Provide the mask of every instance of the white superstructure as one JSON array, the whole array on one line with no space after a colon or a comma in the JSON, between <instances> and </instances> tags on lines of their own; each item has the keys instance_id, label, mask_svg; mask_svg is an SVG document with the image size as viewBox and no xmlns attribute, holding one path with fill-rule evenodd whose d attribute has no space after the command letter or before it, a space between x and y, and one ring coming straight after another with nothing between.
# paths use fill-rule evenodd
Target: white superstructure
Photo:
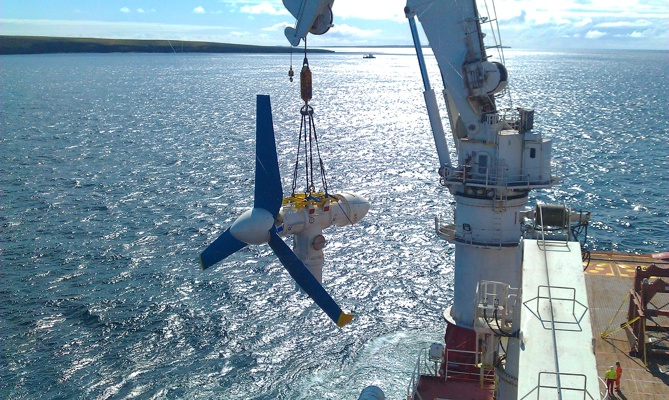
<instances>
[{"instance_id":1,"label":"white superstructure","mask_svg":"<svg viewBox=\"0 0 669 400\"><path fill-rule=\"evenodd\" d=\"M508 74L502 64L490 61L483 44L480 18L473 0L461 1L423 1L409 0L405 11L408 18L417 17L423 27L437 60L445 87L443 92L458 157L457 164L450 167L441 165L441 180L457 201L451 239L456 244L455 293L451 316L457 324L472 328L475 311L476 286L483 280L505 282L516 289L520 284L520 256L518 248L529 190L550 187L556 180L550 171L551 142L530 131L532 127L532 111L527 111L514 119L506 118L497 108L495 96L507 87Z\"/></svg>"}]
</instances>

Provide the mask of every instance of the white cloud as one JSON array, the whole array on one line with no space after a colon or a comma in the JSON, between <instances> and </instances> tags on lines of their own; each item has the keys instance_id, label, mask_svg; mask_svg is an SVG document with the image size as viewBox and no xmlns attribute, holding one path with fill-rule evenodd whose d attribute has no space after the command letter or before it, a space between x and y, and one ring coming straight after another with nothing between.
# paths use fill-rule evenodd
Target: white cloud
<instances>
[{"instance_id":1,"label":"white cloud","mask_svg":"<svg viewBox=\"0 0 669 400\"><path fill-rule=\"evenodd\" d=\"M380 29L370 30L361 29L356 27L345 24L337 24L332 27L330 31L334 34L350 36L358 38L367 38L372 37L378 35L383 32Z\"/></svg>"},{"instance_id":2,"label":"white cloud","mask_svg":"<svg viewBox=\"0 0 669 400\"><path fill-rule=\"evenodd\" d=\"M289 26L293 26L293 25L286 22L280 22L282 23L278 23L269 27L262 28L263 31L279 31L283 32L284 29Z\"/></svg>"},{"instance_id":3,"label":"white cloud","mask_svg":"<svg viewBox=\"0 0 669 400\"><path fill-rule=\"evenodd\" d=\"M406 5L406 0L387 0L381 1L359 0L336 0L333 5L333 12L335 21L340 18L342 19L353 18L369 20L389 20L397 22L406 22L407 19L404 13L404 8Z\"/></svg>"},{"instance_id":4,"label":"white cloud","mask_svg":"<svg viewBox=\"0 0 669 400\"><path fill-rule=\"evenodd\" d=\"M590 39L597 39L607 35L607 33L596 30L591 30L586 33L585 38Z\"/></svg>"},{"instance_id":5,"label":"white cloud","mask_svg":"<svg viewBox=\"0 0 669 400\"><path fill-rule=\"evenodd\" d=\"M281 5L279 5L275 8L272 4L265 2L259 4L253 5L248 5L242 6L240 10L242 13L253 14L281 15L289 15L289 12Z\"/></svg>"},{"instance_id":6,"label":"white cloud","mask_svg":"<svg viewBox=\"0 0 669 400\"><path fill-rule=\"evenodd\" d=\"M606 22L600 23L594 26L597 27L603 27L601 28L608 27L644 27L653 25L650 21L644 20L637 20L635 21L624 21Z\"/></svg>"},{"instance_id":7,"label":"white cloud","mask_svg":"<svg viewBox=\"0 0 669 400\"><path fill-rule=\"evenodd\" d=\"M379 29L363 29L347 24L335 24L326 35L320 36L314 36L311 44L322 45L349 45L353 44L359 46L378 44L389 44L398 43L398 38L393 36L395 32ZM328 41L321 43L322 38Z\"/></svg>"},{"instance_id":8,"label":"white cloud","mask_svg":"<svg viewBox=\"0 0 669 400\"><path fill-rule=\"evenodd\" d=\"M222 26L192 25L184 25L157 23L120 22L111 22L84 20L0 19L0 24L3 28L3 34L22 36L90 37L120 39L146 39L197 40L224 41L226 35L233 28Z\"/></svg>"},{"instance_id":9,"label":"white cloud","mask_svg":"<svg viewBox=\"0 0 669 400\"><path fill-rule=\"evenodd\" d=\"M230 36L237 37L244 37L249 36L249 33L247 32L232 31L231 33L230 31Z\"/></svg>"},{"instance_id":10,"label":"white cloud","mask_svg":"<svg viewBox=\"0 0 669 400\"><path fill-rule=\"evenodd\" d=\"M646 22L660 20L664 25L669 17L669 3L665 0L571 0L549 1L525 0L496 0L496 8L498 20L505 21L517 16L519 12L525 13L527 22L537 25L545 24L552 25L563 20L578 21L573 23L580 26L588 25L587 21L598 23L613 21L630 21L634 24L638 21ZM479 3L479 11L484 12L486 8Z\"/></svg>"},{"instance_id":11,"label":"white cloud","mask_svg":"<svg viewBox=\"0 0 669 400\"><path fill-rule=\"evenodd\" d=\"M571 25L573 24L572 20L564 18L554 18L553 20L554 24L559 25Z\"/></svg>"},{"instance_id":12,"label":"white cloud","mask_svg":"<svg viewBox=\"0 0 669 400\"><path fill-rule=\"evenodd\" d=\"M669 37L669 2L665 0L570 0L548 1L526 0L496 0L496 8L503 44L518 48L577 48L581 47L616 48L653 48L668 49ZM178 25L179 18L167 19L154 26L144 24L131 26L122 21L112 24L92 20L98 17L86 13L87 21L72 21L71 27L64 21L55 21L61 24L60 30L42 20L41 25L23 19L22 25L1 23L4 34L56 36L123 38L163 38L193 40L206 40L249 44L288 45L281 31L294 23L294 19L284 8L281 0L219 0L210 3L198 2L189 4L208 4L207 9L202 6L192 8L192 13L203 15L222 13L217 19L225 27L195 26ZM407 0L336 0L333 7L334 27L324 36L313 36L310 43L317 46L336 45L361 45L410 44L411 40L403 10ZM140 1L127 1L132 7L118 8L118 20L128 19L132 12L137 16L156 13L156 9L138 8ZM483 1L477 0L480 12L485 12ZM167 13L161 10L161 17L170 18ZM419 3L433 0L411 0ZM599 39L586 41L582 38ZM234 29L234 36L229 33Z\"/></svg>"}]
</instances>

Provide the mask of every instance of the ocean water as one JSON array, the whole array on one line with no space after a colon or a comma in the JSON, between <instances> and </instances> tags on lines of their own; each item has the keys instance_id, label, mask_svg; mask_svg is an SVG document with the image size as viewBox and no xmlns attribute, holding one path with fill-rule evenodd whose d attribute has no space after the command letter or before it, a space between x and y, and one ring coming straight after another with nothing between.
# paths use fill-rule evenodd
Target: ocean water
<instances>
[{"instance_id":1,"label":"ocean water","mask_svg":"<svg viewBox=\"0 0 669 400\"><path fill-rule=\"evenodd\" d=\"M146 55L139 54L0 56L0 398L149 399L153 398L222 399L354 399L366 385L378 384L390 399L403 398L419 350L444 336L440 314L452 301L454 248L433 233L434 215L452 217L452 197L438 184L436 155L423 105L422 86L415 55L386 52L364 61L359 53L311 55L316 125L331 192L352 191L366 196L373 207L358 225L328 230L323 284L343 308L357 314L352 324L340 330L300 292L266 245L249 247L203 273L196 262L198 254L253 203L255 94L271 94L284 192L290 187L300 121L299 85L287 81L290 55ZM566 178L557 188L532 194L536 200L565 202L574 208L592 211L589 249L644 253L669 249L669 52L548 52L511 50L506 53L514 105L536 109L535 128L554 140L554 156ZM435 60L427 57L433 86L441 86ZM293 55L293 69L300 69L302 54Z\"/></svg>"}]
</instances>

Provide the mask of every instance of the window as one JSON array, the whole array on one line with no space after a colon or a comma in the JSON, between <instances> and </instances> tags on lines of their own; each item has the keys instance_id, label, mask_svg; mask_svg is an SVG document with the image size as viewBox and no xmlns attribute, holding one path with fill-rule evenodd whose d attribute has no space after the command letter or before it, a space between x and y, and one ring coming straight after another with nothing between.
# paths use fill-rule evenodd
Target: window
<instances>
[{"instance_id":1,"label":"window","mask_svg":"<svg viewBox=\"0 0 669 400\"><path fill-rule=\"evenodd\" d=\"M530 158L536 158L536 148L530 148Z\"/></svg>"}]
</instances>

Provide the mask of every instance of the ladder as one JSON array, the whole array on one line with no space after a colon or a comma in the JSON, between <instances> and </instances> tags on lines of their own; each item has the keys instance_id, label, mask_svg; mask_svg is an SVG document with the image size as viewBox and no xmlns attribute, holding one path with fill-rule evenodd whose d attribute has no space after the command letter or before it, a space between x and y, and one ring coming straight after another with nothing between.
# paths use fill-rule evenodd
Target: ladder
<instances>
[{"instance_id":1,"label":"ladder","mask_svg":"<svg viewBox=\"0 0 669 400\"><path fill-rule=\"evenodd\" d=\"M507 199L507 195L505 191L503 190L495 190L495 194L493 200L493 209L496 213L500 213L507 210L506 209Z\"/></svg>"}]
</instances>

